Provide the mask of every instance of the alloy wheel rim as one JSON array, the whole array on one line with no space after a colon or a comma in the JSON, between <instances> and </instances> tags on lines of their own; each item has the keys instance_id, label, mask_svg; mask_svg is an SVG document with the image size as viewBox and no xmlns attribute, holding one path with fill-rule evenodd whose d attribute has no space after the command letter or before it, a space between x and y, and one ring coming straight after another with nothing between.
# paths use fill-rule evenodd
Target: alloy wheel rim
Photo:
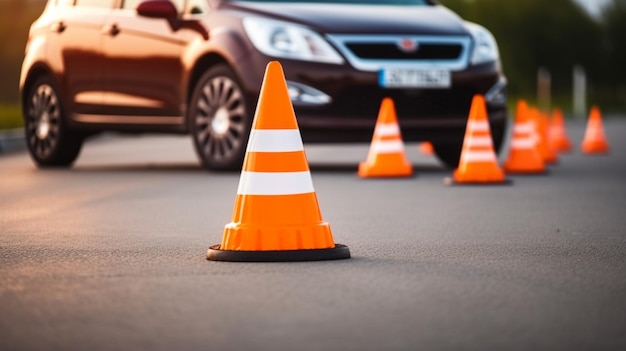
<instances>
[{"instance_id":1,"label":"alloy wheel rim","mask_svg":"<svg viewBox=\"0 0 626 351\"><path fill-rule=\"evenodd\" d=\"M205 157L216 161L227 159L239 151L245 134L245 106L242 92L238 86L230 77L219 76L211 79L204 85L197 101L195 119L196 131L196 140Z\"/></svg>"},{"instance_id":2,"label":"alloy wheel rim","mask_svg":"<svg viewBox=\"0 0 626 351\"><path fill-rule=\"evenodd\" d=\"M58 143L60 119L61 113L59 99L51 86L46 84L39 85L27 105L27 116L26 127L28 132L29 144L36 155L41 158L49 156Z\"/></svg>"}]
</instances>

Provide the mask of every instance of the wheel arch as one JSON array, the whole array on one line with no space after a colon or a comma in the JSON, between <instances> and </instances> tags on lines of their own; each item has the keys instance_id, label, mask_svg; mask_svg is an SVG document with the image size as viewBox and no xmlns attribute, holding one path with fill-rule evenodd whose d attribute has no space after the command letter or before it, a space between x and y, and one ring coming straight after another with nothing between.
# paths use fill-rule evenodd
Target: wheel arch
<instances>
[{"instance_id":1,"label":"wheel arch","mask_svg":"<svg viewBox=\"0 0 626 351\"><path fill-rule=\"evenodd\" d=\"M48 76L52 79L58 84L58 80L47 65L43 63L36 63L31 67L26 76L20 88L20 103L23 111L25 111L28 92L32 87L35 82L40 78L44 76Z\"/></svg>"},{"instance_id":2,"label":"wheel arch","mask_svg":"<svg viewBox=\"0 0 626 351\"><path fill-rule=\"evenodd\" d=\"M226 64L230 66L228 62L222 55L213 52L211 53L207 53L200 57L196 62L191 71L189 78L185 100L188 105L191 101L195 87L205 71L218 64Z\"/></svg>"}]
</instances>

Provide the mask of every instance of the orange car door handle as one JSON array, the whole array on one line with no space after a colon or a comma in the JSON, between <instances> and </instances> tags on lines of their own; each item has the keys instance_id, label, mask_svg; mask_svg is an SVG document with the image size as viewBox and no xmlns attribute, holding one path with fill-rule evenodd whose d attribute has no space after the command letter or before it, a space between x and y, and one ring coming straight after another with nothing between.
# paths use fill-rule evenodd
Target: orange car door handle
<instances>
[{"instance_id":1,"label":"orange car door handle","mask_svg":"<svg viewBox=\"0 0 626 351\"><path fill-rule=\"evenodd\" d=\"M53 32L62 33L67 27L63 21L58 21L60 22L54 22L56 23L52 24L51 29Z\"/></svg>"},{"instance_id":2,"label":"orange car door handle","mask_svg":"<svg viewBox=\"0 0 626 351\"><path fill-rule=\"evenodd\" d=\"M117 36L120 32L120 30L117 24L112 24L104 27L103 32L106 34L113 36Z\"/></svg>"}]
</instances>

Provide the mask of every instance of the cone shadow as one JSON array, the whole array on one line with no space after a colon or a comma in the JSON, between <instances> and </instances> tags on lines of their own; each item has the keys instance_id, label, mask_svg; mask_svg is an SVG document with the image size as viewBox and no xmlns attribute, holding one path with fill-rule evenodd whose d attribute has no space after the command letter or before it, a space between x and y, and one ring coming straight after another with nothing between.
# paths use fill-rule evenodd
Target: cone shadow
<instances>
[{"instance_id":1,"label":"cone shadow","mask_svg":"<svg viewBox=\"0 0 626 351\"><path fill-rule=\"evenodd\" d=\"M509 186L513 185L513 180L508 178L501 182L457 182L451 177L445 177L443 180L444 185L452 187L488 187Z\"/></svg>"},{"instance_id":2,"label":"cone shadow","mask_svg":"<svg viewBox=\"0 0 626 351\"><path fill-rule=\"evenodd\" d=\"M105 172L126 172L130 173L151 172L208 172L198 164L138 164L136 165L96 165L78 166L71 169L70 171L78 173Z\"/></svg>"},{"instance_id":3,"label":"cone shadow","mask_svg":"<svg viewBox=\"0 0 626 351\"><path fill-rule=\"evenodd\" d=\"M356 173L358 170L358 164L341 163L320 163L310 162L309 167L312 172L321 173ZM427 173L429 174L446 173L450 171L441 166L431 165L413 165L414 174L412 176L404 177L397 177L400 178L410 178L419 177L419 173ZM393 177L382 177L385 178L395 178Z\"/></svg>"}]
</instances>

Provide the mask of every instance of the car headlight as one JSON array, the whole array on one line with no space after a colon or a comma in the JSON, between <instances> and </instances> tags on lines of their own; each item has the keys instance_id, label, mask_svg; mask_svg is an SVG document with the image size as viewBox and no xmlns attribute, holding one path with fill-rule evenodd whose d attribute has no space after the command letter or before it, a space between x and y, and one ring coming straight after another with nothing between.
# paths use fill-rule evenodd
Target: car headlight
<instances>
[{"instance_id":1,"label":"car headlight","mask_svg":"<svg viewBox=\"0 0 626 351\"><path fill-rule=\"evenodd\" d=\"M483 63L496 61L499 60L499 50L494 36L485 28L477 24L469 22L465 22L466 26L470 32L474 40L474 49L472 54L471 63L475 65Z\"/></svg>"},{"instance_id":2,"label":"car headlight","mask_svg":"<svg viewBox=\"0 0 626 351\"><path fill-rule=\"evenodd\" d=\"M263 53L269 56L328 63L341 64L345 61L333 48L333 47L318 34L308 28L285 22L248 17L243 20L244 29L254 46Z\"/></svg>"}]
</instances>

